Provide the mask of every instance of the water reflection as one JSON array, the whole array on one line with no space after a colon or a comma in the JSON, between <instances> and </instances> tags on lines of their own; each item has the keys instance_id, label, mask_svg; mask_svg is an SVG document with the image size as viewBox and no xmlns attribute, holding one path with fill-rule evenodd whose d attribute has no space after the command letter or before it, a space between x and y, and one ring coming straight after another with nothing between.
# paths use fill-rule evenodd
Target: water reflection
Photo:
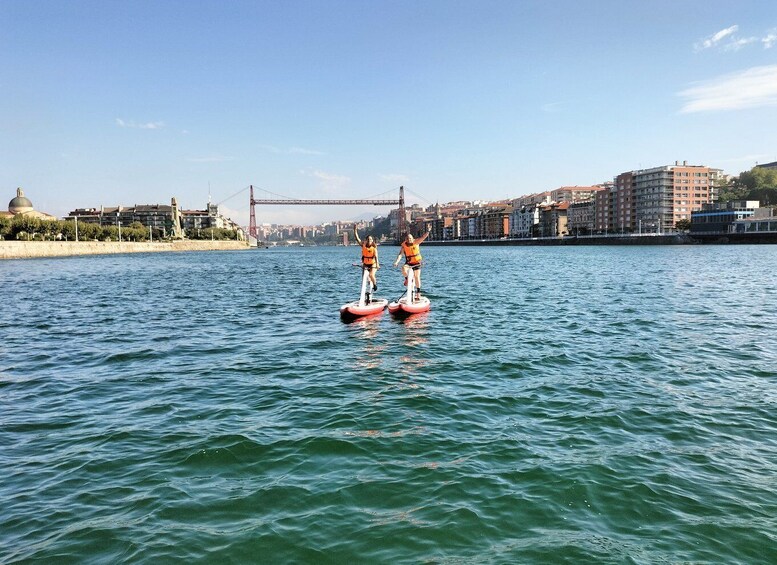
<instances>
[{"instance_id":1,"label":"water reflection","mask_svg":"<svg viewBox=\"0 0 777 565\"><path fill-rule=\"evenodd\" d=\"M381 315L361 318L348 323L352 338L363 342L362 350L364 352L355 358L349 368L358 370L379 368L383 362L383 358L386 353L386 344L379 342Z\"/></svg>"},{"instance_id":2,"label":"water reflection","mask_svg":"<svg viewBox=\"0 0 777 565\"><path fill-rule=\"evenodd\" d=\"M410 315L404 318L395 319L396 322L406 327L408 329L427 331L429 327L429 319L430 311Z\"/></svg>"},{"instance_id":3,"label":"water reflection","mask_svg":"<svg viewBox=\"0 0 777 565\"><path fill-rule=\"evenodd\" d=\"M426 368L429 363L428 355L430 322L429 317L429 311L411 315L405 318L395 320L397 326L402 327L404 334L400 337L403 353L399 358L399 365L398 369L401 377L401 381L406 387L417 388L417 376Z\"/></svg>"}]
</instances>

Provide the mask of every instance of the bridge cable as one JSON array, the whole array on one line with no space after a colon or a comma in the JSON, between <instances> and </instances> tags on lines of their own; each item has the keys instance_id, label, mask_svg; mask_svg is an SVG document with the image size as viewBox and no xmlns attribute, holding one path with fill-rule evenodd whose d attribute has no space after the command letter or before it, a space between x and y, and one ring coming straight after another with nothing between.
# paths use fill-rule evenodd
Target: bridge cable
<instances>
[{"instance_id":1,"label":"bridge cable","mask_svg":"<svg viewBox=\"0 0 777 565\"><path fill-rule=\"evenodd\" d=\"M405 187L405 190L409 193L417 197L431 205L433 204L432 202L423 196Z\"/></svg>"},{"instance_id":2,"label":"bridge cable","mask_svg":"<svg viewBox=\"0 0 777 565\"><path fill-rule=\"evenodd\" d=\"M217 203L216 205L219 206L225 202L244 192L250 188L251 187L247 186L246 187L226 198Z\"/></svg>"},{"instance_id":3,"label":"bridge cable","mask_svg":"<svg viewBox=\"0 0 777 565\"><path fill-rule=\"evenodd\" d=\"M288 196L275 193L266 189L260 188L255 186L254 188L260 191L277 197L277 198L289 200L298 200L298 198L290 197Z\"/></svg>"},{"instance_id":4,"label":"bridge cable","mask_svg":"<svg viewBox=\"0 0 777 565\"><path fill-rule=\"evenodd\" d=\"M391 194L395 194L397 189L391 189L384 192L367 197L366 199L377 199L378 197L387 195Z\"/></svg>"}]
</instances>

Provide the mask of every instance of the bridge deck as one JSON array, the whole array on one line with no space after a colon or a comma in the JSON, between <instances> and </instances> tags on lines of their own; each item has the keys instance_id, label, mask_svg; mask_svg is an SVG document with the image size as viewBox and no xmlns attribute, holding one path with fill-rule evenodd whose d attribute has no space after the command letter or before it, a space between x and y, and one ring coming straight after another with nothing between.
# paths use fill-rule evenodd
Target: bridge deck
<instances>
[{"instance_id":1,"label":"bridge deck","mask_svg":"<svg viewBox=\"0 0 777 565\"><path fill-rule=\"evenodd\" d=\"M372 205L381 206L400 205L400 200L374 200L364 199L342 200L296 199L251 199L251 205Z\"/></svg>"}]
</instances>

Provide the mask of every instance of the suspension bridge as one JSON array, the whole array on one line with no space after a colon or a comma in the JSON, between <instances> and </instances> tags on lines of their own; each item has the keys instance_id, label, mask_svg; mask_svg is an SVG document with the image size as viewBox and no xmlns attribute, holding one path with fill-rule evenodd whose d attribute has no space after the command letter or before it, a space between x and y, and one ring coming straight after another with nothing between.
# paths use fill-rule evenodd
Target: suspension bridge
<instances>
[{"instance_id":1,"label":"suspension bridge","mask_svg":"<svg viewBox=\"0 0 777 565\"><path fill-rule=\"evenodd\" d=\"M249 202L250 216L248 231L249 238L253 238L254 242L258 240L258 234L255 209L256 205L311 205L315 206L330 205L361 205L390 206L398 206L399 210L398 219L398 233L401 234L405 232L405 210L404 187L400 185L398 199L306 199L280 198L255 198L254 193L254 186L250 184L250 195Z\"/></svg>"}]
</instances>

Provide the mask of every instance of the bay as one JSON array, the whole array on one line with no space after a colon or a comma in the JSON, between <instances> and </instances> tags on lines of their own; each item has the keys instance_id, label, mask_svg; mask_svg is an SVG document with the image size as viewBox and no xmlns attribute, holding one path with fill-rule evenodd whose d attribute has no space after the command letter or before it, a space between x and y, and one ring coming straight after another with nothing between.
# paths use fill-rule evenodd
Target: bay
<instances>
[{"instance_id":1,"label":"bay","mask_svg":"<svg viewBox=\"0 0 777 565\"><path fill-rule=\"evenodd\" d=\"M385 315L344 325L338 317L338 306L357 297L359 248L290 248L234 252L178 253L0 262L0 470L0 562L115 563L347 563L775 563L777 520L777 348L775 326L775 246L536 247L424 247L423 290L432 301L432 312L400 321ZM381 246L380 295L395 299L402 291L400 271L389 268L398 248Z\"/></svg>"}]
</instances>

